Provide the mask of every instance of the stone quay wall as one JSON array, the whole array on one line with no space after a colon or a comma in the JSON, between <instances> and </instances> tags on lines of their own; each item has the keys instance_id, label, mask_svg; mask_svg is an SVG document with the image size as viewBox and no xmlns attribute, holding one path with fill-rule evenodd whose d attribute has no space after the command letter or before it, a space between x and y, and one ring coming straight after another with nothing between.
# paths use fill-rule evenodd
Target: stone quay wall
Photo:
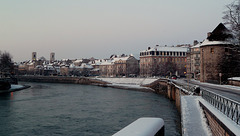
<instances>
[{"instance_id":1,"label":"stone quay wall","mask_svg":"<svg viewBox=\"0 0 240 136\"><path fill-rule=\"evenodd\" d=\"M208 123L214 136L235 136L235 134L226 126L206 107L200 102L201 103L199 103L203 110L205 114L208 121Z\"/></svg>"},{"instance_id":2,"label":"stone quay wall","mask_svg":"<svg viewBox=\"0 0 240 136\"><path fill-rule=\"evenodd\" d=\"M109 83L103 81L89 78L83 77L69 77L53 76L19 76L17 77L19 81L32 82L38 82L55 83L72 83L77 84L94 85L101 85L103 86Z\"/></svg>"}]
</instances>

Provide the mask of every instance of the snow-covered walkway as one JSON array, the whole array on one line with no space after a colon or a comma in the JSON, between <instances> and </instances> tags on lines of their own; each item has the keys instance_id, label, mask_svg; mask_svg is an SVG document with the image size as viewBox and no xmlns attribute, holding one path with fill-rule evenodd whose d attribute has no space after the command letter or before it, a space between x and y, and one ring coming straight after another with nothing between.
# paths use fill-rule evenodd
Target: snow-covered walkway
<instances>
[{"instance_id":1,"label":"snow-covered walkway","mask_svg":"<svg viewBox=\"0 0 240 136\"><path fill-rule=\"evenodd\" d=\"M203 99L199 96L196 96L188 95L186 96L181 96L181 103L182 117L182 121L183 135L188 136L207 136L212 135L211 132L211 131L206 122L206 117L205 119L203 111L201 108L199 104L199 99Z\"/></svg>"},{"instance_id":2,"label":"snow-covered walkway","mask_svg":"<svg viewBox=\"0 0 240 136\"><path fill-rule=\"evenodd\" d=\"M204 114L202 109L199 104L199 101L208 109L226 126L237 136L240 136L240 126L238 125L225 115L219 111L214 107L206 101L200 96L196 96L189 95L185 96L181 96L181 104L182 116L183 134L187 136L199 135L200 136L207 136L212 135L211 131L209 127L206 122L208 122L205 120L207 120Z\"/></svg>"}]
</instances>

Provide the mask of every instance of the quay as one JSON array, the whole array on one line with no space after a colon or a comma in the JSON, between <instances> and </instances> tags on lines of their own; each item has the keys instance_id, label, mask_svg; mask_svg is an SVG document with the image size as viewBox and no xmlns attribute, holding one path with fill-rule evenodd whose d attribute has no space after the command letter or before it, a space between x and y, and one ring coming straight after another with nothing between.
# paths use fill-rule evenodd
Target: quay
<instances>
[{"instance_id":1,"label":"quay","mask_svg":"<svg viewBox=\"0 0 240 136\"><path fill-rule=\"evenodd\" d=\"M240 104L230 98L217 94L201 86L200 87L201 83L198 84L201 89L200 93L195 91L194 90L194 83L188 84L182 80L158 79L152 79L151 82L144 82L145 79L134 81L135 78L122 78L121 80L118 78L97 78L75 77L48 77L26 76L19 77L19 81L43 82L64 83L71 83L93 85L97 85L105 87L116 87L129 88L137 90L140 88L148 88L148 91L161 94L165 94L170 100L175 101L176 108L181 116L181 130L182 135L207 135L240 136ZM212 85L212 89L214 89L214 85ZM237 88L238 92L240 90Z\"/></svg>"}]
</instances>

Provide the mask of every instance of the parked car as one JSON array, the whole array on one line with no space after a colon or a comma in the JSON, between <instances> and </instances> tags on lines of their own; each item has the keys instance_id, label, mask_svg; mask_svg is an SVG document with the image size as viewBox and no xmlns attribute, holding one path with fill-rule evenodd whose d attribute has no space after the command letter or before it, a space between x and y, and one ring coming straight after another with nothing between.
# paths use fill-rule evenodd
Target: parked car
<instances>
[{"instance_id":1,"label":"parked car","mask_svg":"<svg viewBox=\"0 0 240 136\"><path fill-rule=\"evenodd\" d=\"M176 80L178 78L176 77L178 76L175 75L171 76L171 78L172 79Z\"/></svg>"}]
</instances>

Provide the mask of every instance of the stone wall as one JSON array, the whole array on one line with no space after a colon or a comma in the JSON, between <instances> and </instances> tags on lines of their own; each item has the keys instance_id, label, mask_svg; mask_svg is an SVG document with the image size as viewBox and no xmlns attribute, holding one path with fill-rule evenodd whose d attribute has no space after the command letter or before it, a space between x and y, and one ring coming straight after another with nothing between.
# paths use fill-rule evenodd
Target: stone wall
<instances>
[{"instance_id":1,"label":"stone wall","mask_svg":"<svg viewBox=\"0 0 240 136\"><path fill-rule=\"evenodd\" d=\"M39 82L56 83L67 83L82 84L91 85L89 84L94 84L99 85L97 84L101 84L103 85L108 83L106 82L94 79L82 77L69 77L53 76L19 76L17 77L19 81L34 82Z\"/></svg>"},{"instance_id":2,"label":"stone wall","mask_svg":"<svg viewBox=\"0 0 240 136\"><path fill-rule=\"evenodd\" d=\"M168 84L167 87L167 95L169 99L175 101L175 103L176 107L180 114L181 112L181 94L179 93L181 93L180 89L171 84Z\"/></svg>"},{"instance_id":3,"label":"stone wall","mask_svg":"<svg viewBox=\"0 0 240 136\"><path fill-rule=\"evenodd\" d=\"M200 106L202 107L208 121L209 126L210 126L213 136L234 136L236 135L229 130L231 129L227 129L229 128L223 124L214 114L210 111L200 102Z\"/></svg>"},{"instance_id":4,"label":"stone wall","mask_svg":"<svg viewBox=\"0 0 240 136\"><path fill-rule=\"evenodd\" d=\"M179 112L181 113L181 94L180 96L181 90L178 88L176 88L175 95L176 100L175 98L175 100L176 106Z\"/></svg>"}]
</instances>

